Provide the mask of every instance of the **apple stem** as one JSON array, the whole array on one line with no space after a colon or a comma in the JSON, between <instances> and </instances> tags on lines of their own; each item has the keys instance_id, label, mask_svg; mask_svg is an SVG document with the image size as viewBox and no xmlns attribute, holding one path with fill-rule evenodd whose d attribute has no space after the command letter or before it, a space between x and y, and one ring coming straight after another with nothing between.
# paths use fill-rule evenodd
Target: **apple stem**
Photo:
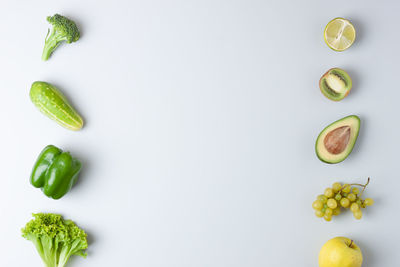
<instances>
[{"instance_id":1,"label":"apple stem","mask_svg":"<svg viewBox=\"0 0 400 267\"><path fill-rule=\"evenodd\" d=\"M352 239L349 245L350 249L352 247L353 241Z\"/></svg>"}]
</instances>

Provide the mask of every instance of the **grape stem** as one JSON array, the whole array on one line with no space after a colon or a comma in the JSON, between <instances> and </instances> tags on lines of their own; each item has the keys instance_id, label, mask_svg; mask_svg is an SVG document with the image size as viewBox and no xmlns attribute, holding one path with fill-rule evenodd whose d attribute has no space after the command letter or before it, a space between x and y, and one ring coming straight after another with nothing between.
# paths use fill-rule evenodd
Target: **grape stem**
<instances>
[{"instance_id":1,"label":"grape stem","mask_svg":"<svg viewBox=\"0 0 400 267\"><path fill-rule=\"evenodd\" d=\"M363 187L363 188L360 194L359 195L360 198L362 194L366 188L370 181L370 177L368 177L366 184L362 185L364 184L359 184L355 183L346 185L349 186L358 186ZM339 191L342 192L345 187L344 187Z\"/></svg>"},{"instance_id":2,"label":"grape stem","mask_svg":"<svg viewBox=\"0 0 400 267\"><path fill-rule=\"evenodd\" d=\"M363 188L359 196L361 199L361 196L365 189L369 183L370 181L370 177L368 177L367 182L365 185L362 185Z\"/></svg>"}]
</instances>

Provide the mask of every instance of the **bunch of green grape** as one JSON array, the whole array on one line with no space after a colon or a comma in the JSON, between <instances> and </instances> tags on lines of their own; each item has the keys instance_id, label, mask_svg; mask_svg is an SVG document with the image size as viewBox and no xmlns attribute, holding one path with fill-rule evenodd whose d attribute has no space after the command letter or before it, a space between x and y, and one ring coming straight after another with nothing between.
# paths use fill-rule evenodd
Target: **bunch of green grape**
<instances>
[{"instance_id":1,"label":"bunch of green grape","mask_svg":"<svg viewBox=\"0 0 400 267\"><path fill-rule=\"evenodd\" d=\"M332 216L341 214L341 208L349 209L352 211L354 218L358 220L362 218L362 208L365 208L374 204L374 200L370 198L361 199L361 196L369 182L369 177L367 182L365 185L357 184L342 184L338 182L334 183L331 188L326 188L323 194L319 195L315 201L313 202L312 206L315 211L315 215L320 218L324 217L323 218L327 221L331 221ZM360 193L360 187L362 187L362 191Z\"/></svg>"}]
</instances>

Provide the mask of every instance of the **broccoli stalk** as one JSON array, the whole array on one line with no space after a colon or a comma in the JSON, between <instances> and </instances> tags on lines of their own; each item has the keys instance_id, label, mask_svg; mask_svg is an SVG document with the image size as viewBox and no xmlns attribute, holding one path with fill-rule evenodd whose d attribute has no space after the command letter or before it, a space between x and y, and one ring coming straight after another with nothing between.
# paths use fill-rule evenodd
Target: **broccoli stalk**
<instances>
[{"instance_id":1,"label":"broccoli stalk","mask_svg":"<svg viewBox=\"0 0 400 267\"><path fill-rule=\"evenodd\" d=\"M76 25L73 21L59 14L54 14L56 15L47 17L48 22L53 25L52 29L48 31L45 41L45 43L42 55L42 60L47 61L53 52L60 44L64 42L69 43L75 42L80 39L80 34L79 30Z\"/></svg>"},{"instance_id":2,"label":"broccoli stalk","mask_svg":"<svg viewBox=\"0 0 400 267\"><path fill-rule=\"evenodd\" d=\"M71 255L78 255L84 257L87 255L85 251L88 246L86 233L75 225L75 223L69 220L64 220L60 215L39 213L40 214L33 214L35 219L32 220L26 224L25 228L22 229L22 236L33 242L46 267L65 267Z\"/></svg>"}]
</instances>

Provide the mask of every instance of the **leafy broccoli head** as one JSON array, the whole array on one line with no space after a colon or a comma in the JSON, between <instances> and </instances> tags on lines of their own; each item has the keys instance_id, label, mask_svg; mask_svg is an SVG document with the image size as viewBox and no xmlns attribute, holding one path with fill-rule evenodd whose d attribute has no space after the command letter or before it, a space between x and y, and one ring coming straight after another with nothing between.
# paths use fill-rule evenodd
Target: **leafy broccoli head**
<instances>
[{"instance_id":1,"label":"leafy broccoli head","mask_svg":"<svg viewBox=\"0 0 400 267\"><path fill-rule=\"evenodd\" d=\"M74 21L71 20L59 14L55 14L54 16L48 16L47 21L54 27L50 30L49 30L45 40L45 44L42 56L42 58L44 61L48 60L51 55L56 48L63 42L70 43L75 42L80 39L80 34L79 30Z\"/></svg>"},{"instance_id":2,"label":"leafy broccoli head","mask_svg":"<svg viewBox=\"0 0 400 267\"><path fill-rule=\"evenodd\" d=\"M86 233L73 222L69 220L63 220L62 215L40 213L38 214L33 214L34 219L27 223L25 227L22 230L22 236L33 242L46 267L65 267L71 255L78 255L84 257L87 255L85 251L88 246Z\"/></svg>"}]
</instances>

